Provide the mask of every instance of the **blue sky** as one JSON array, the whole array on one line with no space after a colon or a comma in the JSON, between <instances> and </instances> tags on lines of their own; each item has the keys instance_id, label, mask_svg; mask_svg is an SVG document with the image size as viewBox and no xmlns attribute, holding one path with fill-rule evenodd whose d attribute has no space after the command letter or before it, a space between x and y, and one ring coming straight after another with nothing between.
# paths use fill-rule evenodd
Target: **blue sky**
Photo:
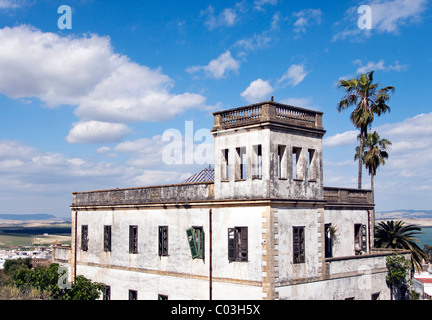
<instances>
[{"instance_id":1,"label":"blue sky","mask_svg":"<svg viewBox=\"0 0 432 320\"><path fill-rule=\"evenodd\" d=\"M275 97L275 101L323 111L326 134L324 138L324 182L326 186L357 187L357 164L352 160L357 133L349 120L349 111L338 114L336 105L344 94L335 87L338 80L356 77L359 73L375 70L374 81L397 87L389 103L392 112L374 120L373 128L393 143L388 163L379 170L375 180L377 210L414 209L431 209L432 173L432 111L429 97L432 60L430 35L432 31L431 3L426 0L316 1L262 0L236 1L74 1L0 0L0 213L47 213L68 217L73 191L178 183L206 165L202 163L170 164L162 159L167 143L163 133L174 132L186 135L185 125L193 123L193 132L213 128L212 112L266 100ZM371 7L372 29L360 29L358 8L363 4ZM71 7L72 29L60 29L58 23L63 13L56 12L61 4ZM211 138L194 142L196 146L212 146ZM370 188L369 175L364 170L363 187Z\"/></svg>"}]
</instances>

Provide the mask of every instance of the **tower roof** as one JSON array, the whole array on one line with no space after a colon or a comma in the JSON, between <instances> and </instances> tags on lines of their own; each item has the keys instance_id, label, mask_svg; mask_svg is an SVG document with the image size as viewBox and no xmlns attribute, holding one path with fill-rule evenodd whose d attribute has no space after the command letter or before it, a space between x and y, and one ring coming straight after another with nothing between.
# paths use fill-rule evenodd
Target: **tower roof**
<instances>
[{"instance_id":1,"label":"tower roof","mask_svg":"<svg viewBox=\"0 0 432 320\"><path fill-rule=\"evenodd\" d=\"M189 184L207 182L214 182L214 169L210 168L205 168L200 171L201 172L196 173L187 179L182 182L182 184Z\"/></svg>"}]
</instances>

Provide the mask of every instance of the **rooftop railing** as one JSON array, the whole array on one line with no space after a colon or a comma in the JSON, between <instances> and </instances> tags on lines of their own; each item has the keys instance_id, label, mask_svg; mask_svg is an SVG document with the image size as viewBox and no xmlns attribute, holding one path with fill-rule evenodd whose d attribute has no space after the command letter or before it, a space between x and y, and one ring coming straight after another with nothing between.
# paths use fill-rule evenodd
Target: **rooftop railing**
<instances>
[{"instance_id":1,"label":"rooftop railing","mask_svg":"<svg viewBox=\"0 0 432 320\"><path fill-rule=\"evenodd\" d=\"M271 101L242 107L218 112L213 113L214 115L214 130L223 129L270 121L285 124L289 124L301 127L323 130L322 121L322 112L310 110L282 104Z\"/></svg>"},{"instance_id":2,"label":"rooftop railing","mask_svg":"<svg viewBox=\"0 0 432 320\"><path fill-rule=\"evenodd\" d=\"M324 187L324 199L330 204L368 204L372 205L373 203L372 198L372 194L370 190L360 189L341 188L333 187Z\"/></svg>"}]
</instances>

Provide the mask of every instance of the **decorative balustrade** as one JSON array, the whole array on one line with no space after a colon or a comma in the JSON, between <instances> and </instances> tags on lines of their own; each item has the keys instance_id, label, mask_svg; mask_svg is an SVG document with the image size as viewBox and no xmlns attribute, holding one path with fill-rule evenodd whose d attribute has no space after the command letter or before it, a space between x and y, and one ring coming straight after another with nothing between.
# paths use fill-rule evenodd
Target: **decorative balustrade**
<instances>
[{"instance_id":1,"label":"decorative balustrade","mask_svg":"<svg viewBox=\"0 0 432 320\"><path fill-rule=\"evenodd\" d=\"M329 187L324 187L324 198L328 203L333 204L366 204L370 205L373 204L372 198L372 194L370 190L360 189L341 188Z\"/></svg>"},{"instance_id":2,"label":"decorative balustrade","mask_svg":"<svg viewBox=\"0 0 432 320\"><path fill-rule=\"evenodd\" d=\"M305 109L282 104L271 101L242 107L218 112L213 113L214 115L214 130L229 128L269 121L316 129L323 130L322 123L322 112Z\"/></svg>"}]
</instances>

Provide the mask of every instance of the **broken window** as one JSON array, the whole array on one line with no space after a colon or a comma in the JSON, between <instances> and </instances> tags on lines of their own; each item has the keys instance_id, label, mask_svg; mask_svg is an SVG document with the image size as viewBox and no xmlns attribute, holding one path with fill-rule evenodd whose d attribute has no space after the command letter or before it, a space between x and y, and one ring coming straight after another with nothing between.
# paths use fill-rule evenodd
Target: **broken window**
<instances>
[{"instance_id":1,"label":"broken window","mask_svg":"<svg viewBox=\"0 0 432 320\"><path fill-rule=\"evenodd\" d=\"M228 259L230 262L237 261L248 261L248 227L236 227L228 229Z\"/></svg>"},{"instance_id":2,"label":"broken window","mask_svg":"<svg viewBox=\"0 0 432 320\"><path fill-rule=\"evenodd\" d=\"M278 178L281 179L286 179L287 177L287 173L286 158L285 154L286 148L286 146L282 145L278 145Z\"/></svg>"},{"instance_id":3,"label":"broken window","mask_svg":"<svg viewBox=\"0 0 432 320\"><path fill-rule=\"evenodd\" d=\"M134 254L138 253L138 226L134 225L130 225L132 226L129 226L129 253L133 253Z\"/></svg>"},{"instance_id":4,"label":"broken window","mask_svg":"<svg viewBox=\"0 0 432 320\"><path fill-rule=\"evenodd\" d=\"M193 227L191 228L186 230L186 233L189 245L191 251L191 255L193 259L199 258L200 259L204 259L204 234L203 227Z\"/></svg>"},{"instance_id":5,"label":"broken window","mask_svg":"<svg viewBox=\"0 0 432 320\"><path fill-rule=\"evenodd\" d=\"M168 226L159 226L159 256L168 256Z\"/></svg>"},{"instance_id":6,"label":"broken window","mask_svg":"<svg viewBox=\"0 0 432 320\"><path fill-rule=\"evenodd\" d=\"M111 250L111 225L105 225L104 228L104 251L106 252L110 252Z\"/></svg>"},{"instance_id":7,"label":"broken window","mask_svg":"<svg viewBox=\"0 0 432 320\"><path fill-rule=\"evenodd\" d=\"M111 300L111 293L110 286L105 285L103 291L103 300Z\"/></svg>"},{"instance_id":8,"label":"broken window","mask_svg":"<svg viewBox=\"0 0 432 320\"><path fill-rule=\"evenodd\" d=\"M235 178L238 180L242 180L247 178L247 168L246 147L239 147L241 148L236 148L236 154L237 159L236 164L236 171Z\"/></svg>"},{"instance_id":9,"label":"broken window","mask_svg":"<svg viewBox=\"0 0 432 320\"><path fill-rule=\"evenodd\" d=\"M81 228L81 249L84 251L88 251L88 225L82 225Z\"/></svg>"},{"instance_id":10,"label":"broken window","mask_svg":"<svg viewBox=\"0 0 432 320\"><path fill-rule=\"evenodd\" d=\"M301 179L300 173L300 169L299 162L301 152L301 148L295 147L293 147L292 158L292 166L293 170L292 175L293 179Z\"/></svg>"},{"instance_id":11,"label":"broken window","mask_svg":"<svg viewBox=\"0 0 432 320\"><path fill-rule=\"evenodd\" d=\"M253 146L254 156L253 170L253 174L252 178L255 179L261 179L262 177L262 146L260 145L255 145Z\"/></svg>"},{"instance_id":12,"label":"broken window","mask_svg":"<svg viewBox=\"0 0 432 320\"><path fill-rule=\"evenodd\" d=\"M293 227L293 262L296 263L304 263L305 261L305 231L303 226L299 227Z\"/></svg>"},{"instance_id":13,"label":"broken window","mask_svg":"<svg viewBox=\"0 0 432 320\"><path fill-rule=\"evenodd\" d=\"M128 300L137 300L137 291L135 290L129 290L129 296Z\"/></svg>"},{"instance_id":14,"label":"broken window","mask_svg":"<svg viewBox=\"0 0 432 320\"><path fill-rule=\"evenodd\" d=\"M221 172L222 176L221 179L224 180L229 180L229 149L223 149L222 152L222 168Z\"/></svg>"},{"instance_id":15,"label":"broken window","mask_svg":"<svg viewBox=\"0 0 432 320\"><path fill-rule=\"evenodd\" d=\"M332 257L332 238L334 227L332 227L331 223L329 224L325 224L325 257L328 258Z\"/></svg>"},{"instance_id":16,"label":"broken window","mask_svg":"<svg viewBox=\"0 0 432 320\"><path fill-rule=\"evenodd\" d=\"M361 251L366 252L367 250L366 229L366 225L362 224L355 224L354 227L354 246L355 254L361 254Z\"/></svg>"}]
</instances>

